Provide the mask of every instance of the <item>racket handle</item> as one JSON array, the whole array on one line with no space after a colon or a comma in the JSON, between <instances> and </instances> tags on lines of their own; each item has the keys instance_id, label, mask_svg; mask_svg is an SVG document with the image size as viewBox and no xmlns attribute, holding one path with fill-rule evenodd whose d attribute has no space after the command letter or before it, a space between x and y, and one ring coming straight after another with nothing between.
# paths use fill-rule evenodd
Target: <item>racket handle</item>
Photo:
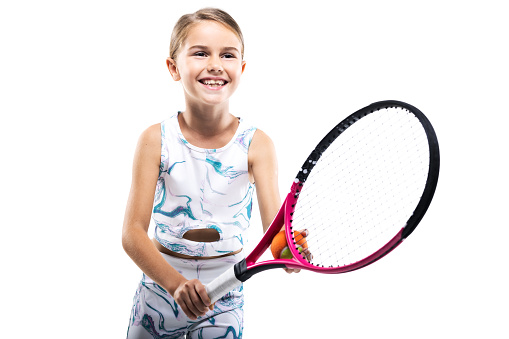
<instances>
[{"instance_id":1,"label":"racket handle","mask_svg":"<svg viewBox=\"0 0 509 339\"><path fill-rule=\"evenodd\" d=\"M229 292L242 284L242 281L238 280L235 273L235 267L233 266L218 277L205 286L206 287L206 291L210 299L212 304Z\"/></svg>"}]
</instances>

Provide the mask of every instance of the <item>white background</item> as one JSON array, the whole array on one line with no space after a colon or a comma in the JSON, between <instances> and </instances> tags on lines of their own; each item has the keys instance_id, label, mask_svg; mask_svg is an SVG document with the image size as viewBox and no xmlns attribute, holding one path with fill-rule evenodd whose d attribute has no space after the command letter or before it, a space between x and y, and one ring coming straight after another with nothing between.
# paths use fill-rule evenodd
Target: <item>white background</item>
<instances>
[{"instance_id":1,"label":"white background","mask_svg":"<svg viewBox=\"0 0 509 339\"><path fill-rule=\"evenodd\" d=\"M0 56L1 228L0 253L2 273L1 337L10 338L40 336L56 338L124 338L133 296L141 273L121 248L121 226L130 183L132 157L137 139L142 130L183 108L181 85L172 81L165 66L171 30L179 16L209 5L227 10L239 23L245 35L247 65L240 88L231 100L231 111L246 118L273 137L279 155L281 196L285 195L302 162L326 130L354 111L377 100L396 99L416 105L431 119L439 138L442 158L440 178L435 198L420 226L393 254L360 271L342 275L321 275L305 272L291 276L278 269L254 277L245 284L245 338L324 337L367 338L508 338L507 246L508 170L508 39L509 25L502 1L346 1L255 1L11 1L0 6L1 51ZM249 248L262 236L258 213L255 209Z\"/></svg>"}]
</instances>

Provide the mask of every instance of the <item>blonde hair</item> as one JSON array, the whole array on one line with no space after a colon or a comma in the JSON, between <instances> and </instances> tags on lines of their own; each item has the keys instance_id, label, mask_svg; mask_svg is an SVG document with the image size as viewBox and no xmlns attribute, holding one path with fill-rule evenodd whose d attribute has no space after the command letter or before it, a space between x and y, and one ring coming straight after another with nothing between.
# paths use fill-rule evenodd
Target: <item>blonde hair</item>
<instances>
[{"instance_id":1,"label":"blonde hair","mask_svg":"<svg viewBox=\"0 0 509 339\"><path fill-rule=\"evenodd\" d=\"M195 13L183 15L177 22L173 30L170 42L170 58L176 60L178 52L184 43L189 32L194 25L200 22L208 20L218 22L231 30L238 38L241 43L241 54L243 60L244 52L244 39L240 28L236 21L227 13L225 11L215 8L204 8L195 12Z\"/></svg>"}]
</instances>

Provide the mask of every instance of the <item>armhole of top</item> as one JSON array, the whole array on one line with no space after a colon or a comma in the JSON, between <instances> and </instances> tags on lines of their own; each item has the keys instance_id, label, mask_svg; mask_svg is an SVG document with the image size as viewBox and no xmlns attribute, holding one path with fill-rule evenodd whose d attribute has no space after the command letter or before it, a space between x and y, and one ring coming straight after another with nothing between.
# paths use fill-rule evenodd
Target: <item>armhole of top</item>
<instances>
[{"instance_id":1,"label":"armhole of top","mask_svg":"<svg viewBox=\"0 0 509 339\"><path fill-rule=\"evenodd\" d=\"M168 170L168 149L166 140L167 124L167 120L160 122L161 130L160 128L161 138L161 151L160 164L159 175L164 172Z\"/></svg>"},{"instance_id":2,"label":"armhole of top","mask_svg":"<svg viewBox=\"0 0 509 339\"><path fill-rule=\"evenodd\" d=\"M250 138L249 137L248 151L249 153L249 149L251 145L252 141L257 130L257 128L253 126L251 128L252 130Z\"/></svg>"},{"instance_id":3,"label":"armhole of top","mask_svg":"<svg viewBox=\"0 0 509 339\"><path fill-rule=\"evenodd\" d=\"M251 126L250 129L251 129L250 133L249 140L247 147L247 151L248 169L248 174L249 172L249 152L251 144L255 134L258 129L257 127ZM248 179L249 183L251 186L255 186L256 181L250 182L252 181Z\"/></svg>"}]
</instances>

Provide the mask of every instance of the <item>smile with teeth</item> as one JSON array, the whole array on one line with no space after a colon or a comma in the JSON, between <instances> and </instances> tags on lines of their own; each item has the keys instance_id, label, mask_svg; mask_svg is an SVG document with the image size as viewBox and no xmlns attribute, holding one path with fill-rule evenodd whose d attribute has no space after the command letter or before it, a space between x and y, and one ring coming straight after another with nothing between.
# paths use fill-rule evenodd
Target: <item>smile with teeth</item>
<instances>
[{"instance_id":1,"label":"smile with teeth","mask_svg":"<svg viewBox=\"0 0 509 339\"><path fill-rule=\"evenodd\" d=\"M223 80L216 80L206 79L204 80L200 80L200 82L208 86L215 87L217 87L224 86L227 82Z\"/></svg>"}]
</instances>

